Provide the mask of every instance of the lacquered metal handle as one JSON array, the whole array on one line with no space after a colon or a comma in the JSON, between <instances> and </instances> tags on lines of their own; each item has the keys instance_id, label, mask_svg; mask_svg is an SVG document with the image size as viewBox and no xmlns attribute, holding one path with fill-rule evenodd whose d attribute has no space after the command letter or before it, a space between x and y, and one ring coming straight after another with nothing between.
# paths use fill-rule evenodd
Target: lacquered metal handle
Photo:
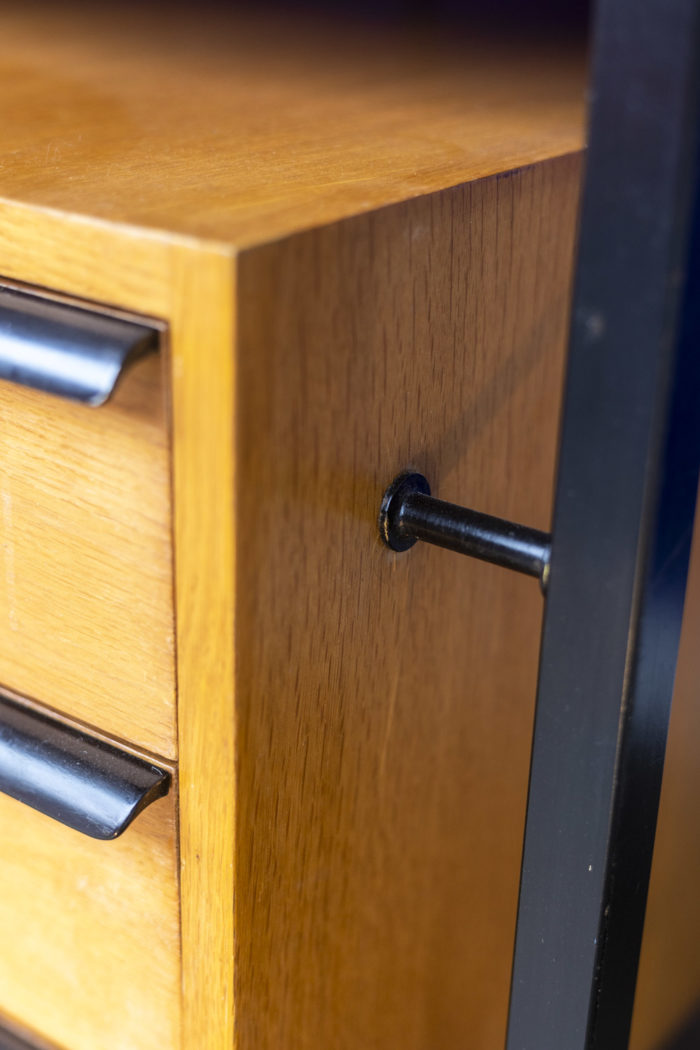
<instances>
[{"instance_id":1,"label":"lacquered metal handle","mask_svg":"<svg viewBox=\"0 0 700 1050\"><path fill-rule=\"evenodd\" d=\"M171 777L167 771L70 725L0 694L0 791L23 803L88 836L104 840L118 837L145 807L168 792Z\"/></svg>"},{"instance_id":2,"label":"lacquered metal handle","mask_svg":"<svg viewBox=\"0 0 700 1050\"><path fill-rule=\"evenodd\" d=\"M91 405L100 406L110 397L125 367L132 361L157 347L158 332L151 327L9 288L0 288L0 378Z\"/></svg>"}]
</instances>

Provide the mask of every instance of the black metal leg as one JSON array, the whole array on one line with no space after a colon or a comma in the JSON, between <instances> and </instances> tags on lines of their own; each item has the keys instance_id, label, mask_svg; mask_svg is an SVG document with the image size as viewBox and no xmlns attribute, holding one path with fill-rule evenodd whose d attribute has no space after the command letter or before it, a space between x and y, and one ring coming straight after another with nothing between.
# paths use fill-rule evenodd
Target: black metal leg
<instances>
[{"instance_id":1,"label":"black metal leg","mask_svg":"<svg viewBox=\"0 0 700 1050\"><path fill-rule=\"evenodd\" d=\"M510 1006L507 1050L624 1050L628 1043L684 597L700 459L700 228L698 224L698 67L700 63L698 0L601 0L595 33L590 136L553 530L551 573L543 637Z\"/></svg>"}]
</instances>

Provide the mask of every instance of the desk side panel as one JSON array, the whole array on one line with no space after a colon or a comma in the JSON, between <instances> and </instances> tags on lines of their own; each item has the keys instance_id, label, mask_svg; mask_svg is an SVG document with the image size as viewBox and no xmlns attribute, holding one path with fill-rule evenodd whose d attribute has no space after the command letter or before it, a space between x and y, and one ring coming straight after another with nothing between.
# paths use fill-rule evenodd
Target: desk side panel
<instances>
[{"instance_id":1,"label":"desk side panel","mask_svg":"<svg viewBox=\"0 0 700 1050\"><path fill-rule=\"evenodd\" d=\"M412 201L246 253L239 259L238 452L236 971L237 1050L358 1050L493 1049L504 1042L542 609L535 582L425 545L396 556L378 542L376 515L383 487L403 467L422 470L438 495L545 529L549 522L581 160L570 156Z\"/></svg>"}]
</instances>

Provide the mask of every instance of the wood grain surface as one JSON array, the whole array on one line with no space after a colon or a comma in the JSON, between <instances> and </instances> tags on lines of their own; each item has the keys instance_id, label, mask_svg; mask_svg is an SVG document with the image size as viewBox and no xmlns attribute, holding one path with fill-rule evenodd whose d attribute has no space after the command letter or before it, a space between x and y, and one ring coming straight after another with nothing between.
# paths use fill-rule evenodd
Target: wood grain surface
<instances>
[{"instance_id":1,"label":"wood grain surface","mask_svg":"<svg viewBox=\"0 0 700 1050\"><path fill-rule=\"evenodd\" d=\"M153 353L130 369L111 400L98 410L9 383L0 383L0 489L2 585L0 589L0 684L165 756L176 755L174 636L169 455L161 356Z\"/></svg>"},{"instance_id":2,"label":"wood grain surface","mask_svg":"<svg viewBox=\"0 0 700 1050\"><path fill-rule=\"evenodd\" d=\"M0 196L52 209L241 245L255 244L393 202L582 148L585 70L579 49L561 41L507 41L503 23L491 39L475 33L454 40L409 33L376 22L371 29L288 13L245 15L231 5L168 4L167 12L152 3L60 4L27 0L20 6L3 5L0 39L0 91L8 103L3 109Z\"/></svg>"},{"instance_id":3,"label":"wood grain surface","mask_svg":"<svg viewBox=\"0 0 700 1050\"><path fill-rule=\"evenodd\" d=\"M180 1050L180 932L178 898L178 855L176 839L174 795L157 802L143 812L121 838L109 843L92 840L7 797L0 794L0 928L3 934L0 955L0 1014L16 1020L66 1050Z\"/></svg>"},{"instance_id":4,"label":"wood grain surface","mask_svg":"<svg viewBox=\"0 0 700 1050\"><path fill-rule=\"evenodd\" d=\"M168 323L173 410L171 426L175 435L174 484L181 497L174 518L176 569L178 664L179 757L182 783L178 809L182 834L180 845L181 987L170 1005L181 1012L180 1038L182 1047L212 1047L229 1050L233 1042L233 784L233 641L234 579L222 554L233 549L233 481L228 457L233 455L232 389L224 386L225 367L233 365L234 270L231 253L213 245L188 243L133 228L88 221L80 216L41 211L22 204L0 201L0 254L2 274L13 281L33 284L115 308L159 318ZM23 1008L31 1012L18 1020L31 1025L39 1009L26 988ZM65 999L65 1019L81 1004ZM0 842L0 870L9 849ZM145 951L146 941L130 947L136 953ZM0 983L0 1014L7 1011ZM199 396L209 389L215 401ZM207 367L217 361L221 372Z\"/></svg>"},{"instance_id":5,"label":"wood grain surface","mask_svg":"<svg viewBox=\"0 0 700 1050\"><path fill-rule=\"evenodd\" d=\"M579 158L564 158L390 208L243 254L239 263L237 698L236 980L237 1050L436 1050L493 1050L504 1042L542 609L538 585L527 579L423 545L396 556L378 540L376 520L382 490L399 470L412 466L426 473L437 496L548 529L580 170Z\"/></svg>"},{"instance_id":6,"label":"wood grain surface","mask_svg":"<svg viewBox=\"0 0 700 1050\"><path fill-rule=\"evenodd\" d=\"M230 257L181 252L175 271L175 308L173 318L173 437L178 663L181 869L183 946L183 1050L230 1050L234 1043L234 843L235 787L234 764L235 730L234 697L235 527L235 403L236 359L233 351L236 307L235 268Z\"/></svg>"}]
</instances>

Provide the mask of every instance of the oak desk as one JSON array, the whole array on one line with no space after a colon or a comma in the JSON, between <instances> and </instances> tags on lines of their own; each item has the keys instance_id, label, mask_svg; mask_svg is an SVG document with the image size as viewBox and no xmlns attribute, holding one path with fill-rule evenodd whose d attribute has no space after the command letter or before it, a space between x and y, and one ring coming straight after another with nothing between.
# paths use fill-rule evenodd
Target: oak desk
<instances>
[{"instance_id":1,"label":"oak desk","mask_svg":"<svg viewBox=\"0 0 700 1050\"><path fill-rule=\"evenodd\" d=\"M451 42L341 26L234 17L219 23L179 11L167 19L123 4L109 12L30 4L3 13L0 65L4 110L0 183L0 276L5 286L151 327L159 349L133 365L105 406L93 408L7 382L0 388L3 581L0 597L0 684L11 699L168 771L173 787L114 842L94 841L8 798L0 802L0 1011L7 1022L67 1050L320 1050L411 1050L455 1047L494 1050L504 1039L541 614L541 598L532 583L425 548L406 560L382 548L375 527L385 481L407 465L424 470L445 494L497 514L548 528L583 139L584 62L575 47L477 39ZM670 978L652 900L643 1000L634 1048L651 1050L692 1004L698 966ZM685 728L675 737L658 875L659 915L666 907L679 833L672 817L690 783L682 771Z\"/></svg>"}]
</instances>

